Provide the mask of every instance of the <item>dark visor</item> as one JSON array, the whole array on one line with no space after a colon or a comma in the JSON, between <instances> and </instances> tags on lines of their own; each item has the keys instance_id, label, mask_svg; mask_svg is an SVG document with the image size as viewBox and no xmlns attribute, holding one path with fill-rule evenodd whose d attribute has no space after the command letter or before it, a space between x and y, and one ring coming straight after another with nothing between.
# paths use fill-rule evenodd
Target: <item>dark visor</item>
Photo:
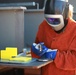
<instances>
[{"instance_id":1,"label":"dark visor","mask_svg":"<svg viewBox=\"0 0 76 75\"><path fill-rule=\"evenodd\" d=\"M60 24L60 18L46 18L47 21L49 21L47 22L51 24L56 25Z\"/></svg>"}]
</instances>

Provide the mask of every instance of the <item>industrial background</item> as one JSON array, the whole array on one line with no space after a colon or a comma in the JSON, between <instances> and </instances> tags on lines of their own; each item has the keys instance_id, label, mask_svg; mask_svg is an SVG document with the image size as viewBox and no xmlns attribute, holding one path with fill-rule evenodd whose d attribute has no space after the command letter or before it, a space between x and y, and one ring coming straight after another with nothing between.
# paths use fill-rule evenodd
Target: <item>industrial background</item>
<instances>
[{"instance_id":1,"label":"industrial background","mask_svg":"<svg viewBox=\"0 0 76 75\"><path fill-rule=\"evenodd\" d=\"M39 24L43 21L44 17L43 11L44 13L44 7L46 0L0 0L0 51L2 48L2 50L6 48L4 47L18 47L19 52L21 52L23 48L27 48L31 46L35 39ZM73 17L76 21L76 7L75 3L76 5L76 0L69 0L69 3L73 5L74 7L74 15ZM22 10L16 9L19 7L25 7L28 9L24 10L24 9ZM18 7L13 9L11 7Z\"/></svg>"}]
</instances>

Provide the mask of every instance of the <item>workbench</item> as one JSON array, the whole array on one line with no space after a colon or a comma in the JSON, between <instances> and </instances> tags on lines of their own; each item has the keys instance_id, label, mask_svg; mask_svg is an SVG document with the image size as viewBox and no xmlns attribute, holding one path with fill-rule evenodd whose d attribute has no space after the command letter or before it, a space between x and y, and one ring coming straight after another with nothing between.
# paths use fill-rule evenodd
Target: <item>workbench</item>
<instances>
[{"instance_id":1,"label":"workbench","mask_svg":"<svg viewBox=\"0 0 76 75\"><path fill-rule=\"evenodd\" d=\"M42 72L42 67L54 61L51 60L47 61L41 61L35 60L37 61L33 61L28 63L9 63L5 62L7 63L3 62L5 63L0 62L0 66L5 66L11 68L20 68L24 69L24 75L43 75L41 74Z\"/></svg>"}]
</instances>

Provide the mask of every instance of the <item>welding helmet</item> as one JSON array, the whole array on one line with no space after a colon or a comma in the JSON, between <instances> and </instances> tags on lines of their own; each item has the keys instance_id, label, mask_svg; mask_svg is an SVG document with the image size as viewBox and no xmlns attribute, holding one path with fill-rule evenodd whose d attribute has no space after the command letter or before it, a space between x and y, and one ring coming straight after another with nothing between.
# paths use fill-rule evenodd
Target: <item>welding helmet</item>
<instances>
[{"instance_id":1,"label":"welding helmet","mask_svg":"<svg viewBox=\"0 0 76 75\"><path fill-rule=\"evenodd\" d=\"M64 21L65 20L68 18L69 6L68 0L47 0L45 5L44 16L47 22L51 27L52 25L52 28L56 31L58 31L62 29L65 25L63 24L65 24Z\"/></svg>"}]
</instances>

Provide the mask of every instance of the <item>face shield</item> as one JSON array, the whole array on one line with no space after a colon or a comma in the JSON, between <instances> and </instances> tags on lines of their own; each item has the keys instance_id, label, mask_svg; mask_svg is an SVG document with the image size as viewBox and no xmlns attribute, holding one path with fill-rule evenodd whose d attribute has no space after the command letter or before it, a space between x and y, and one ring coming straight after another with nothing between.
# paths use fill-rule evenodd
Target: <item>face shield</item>
<instances>
[{"instance_id":1,"label":"face shield","mask_svg":"<svg viewBox=\"0 0 76 75\"><path fill-rule=\"evenodd\" d=\"M46 3L44 12L44 16L47 22L51 27L52 25L52 28L56 31L57 31L61 30L64 26L64 18L65 20L68 16L68 4L66 0L47 0Z\"/></svg>"},{"instance_id":2,"label":"face shield","mask_svg":"<svg viewBox=\"0 0 76 75\"><path fill-rule=\"evenodd\" d=\"M64 27L64 23L63 16L61 15L45 15L45 18L48 24L53 27L54 30L57 31Z\"/></svg>"}]
</instances>

